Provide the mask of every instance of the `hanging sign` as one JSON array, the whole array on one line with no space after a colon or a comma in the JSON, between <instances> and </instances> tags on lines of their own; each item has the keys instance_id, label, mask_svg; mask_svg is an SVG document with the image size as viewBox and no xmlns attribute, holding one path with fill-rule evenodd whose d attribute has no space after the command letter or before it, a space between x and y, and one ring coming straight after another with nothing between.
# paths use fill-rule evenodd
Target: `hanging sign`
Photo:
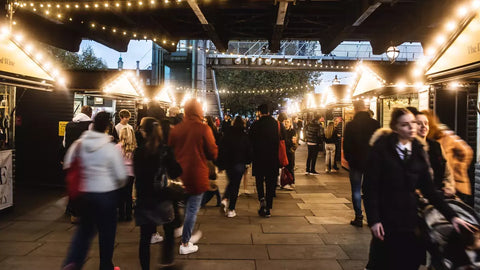
<instances>
[{"instance_id":1,"label":"hanging sign","mask_svg":"<svg viewBox=\"0 0 480 270\"><path fill-rule=\"evenodd\" d=\"M0 151L0 210L9 207L13 206L13 188L12 165L12 150L7 150L3 151Z\"/></svg>"},{"instance_id":2,"label":"hanging sign","mask_svg":"<svg viewBox=\"0 0 480 270\"><path fill-rule=\"evenodd\" d=\"M419 111L426 110L430 109L429 108L429 91L418 92L419 106Z\"/></svg>"},{"instance_id":3,"label":"hanging sign","mask_svg":"<svg viewBox=\"0 0 480 270\"><path fill-rule=\"evenodd\" d=\"M463 66L475 63L480 61L480 18L478 13L475 18L469 23L463 31L452 43L449 47L425 74L429 75Z\"/></svg>"},{"instance_id":4,"label":"hanging sign","mask_svg":"<svg viewBox=\"0 0 480 270\"><path fill-rule=\"evenodd\" d=\"M13 42L9 38L0 36L0 71L32 77L44 80L53 81L54 79L48 74L34 61L21 49Z\"/></svg>"}]
</instances>

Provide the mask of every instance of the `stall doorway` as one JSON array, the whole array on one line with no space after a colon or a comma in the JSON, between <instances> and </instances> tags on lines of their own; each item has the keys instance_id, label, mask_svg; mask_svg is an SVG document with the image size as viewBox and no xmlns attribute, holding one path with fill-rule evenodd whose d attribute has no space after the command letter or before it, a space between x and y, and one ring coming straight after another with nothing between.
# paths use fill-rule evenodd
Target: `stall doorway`
<instances>
[{"instance_id":1,"label":"stall doorway","mask_svg":"<svg viewBox=\"0 0 480 270\"><path fill-rule=\"evenodd\" d=\"M435 112L441 123L445 124L459 136L464 140L467 141L467 98L468 96L466 91L444 90L440 89L436 91L435 108Z\"/></svg>"}]
</instances>

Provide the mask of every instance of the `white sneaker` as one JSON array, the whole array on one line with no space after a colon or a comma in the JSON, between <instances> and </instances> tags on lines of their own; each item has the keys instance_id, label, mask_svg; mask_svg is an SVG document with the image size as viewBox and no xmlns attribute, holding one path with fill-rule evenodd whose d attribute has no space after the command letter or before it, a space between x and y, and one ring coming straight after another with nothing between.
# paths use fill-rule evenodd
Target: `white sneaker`
<instances>
[{"instance_id":1,"label":"white sneaker","mask_svg":"<svg viewBox=\"0 0 480 270\"><path fill-rule=\"evenodd\" d=\"M189 241L187 246L185 246L182 244L180 245L179 250L179 254L184 255L185 255L197 252L198 250L198 246L193 244L190 242Z\"/></svg>"},{"instance_id":2,"label":"white sneaker","mask_svg":"<svg viewBox=\"0 0 480 270\"><path fill-rule=\"evenodd\" d=\"M190 242L194 244L199 242L199 241L202 237L202 232L199 230L196 231L196 232L192 234L190 238Z\"/></svg>"},{"instance_id":3,"label":"white sneaker","mask_svg":"<svg viewBox=\"0 0 480 270\"><path fill-rule=\"evenodd\" d=\"M286 185L282 187L282 189L290 191L291 191L295 190L290 186L292 185Z\"/></svg>"},{"instance_id":4,"label":"white sneaker","mask_svg":"<svg viewBox=\"0 0 480 270\"><path fill-rule=\"evenodd\" d=\"M221 207L225 213L227 212L228 202L228 201L226 198L222 200L221 203Z\"/></svg>"},{"instance_id":5,"label":"white sneaker","mask_svg":"<svg viewBox=\"0 0 480 270\"><path fill-rule=\"evenodd\" d=\"M229 210L226 215L226 217L231 218L235 217L236 215L236 211L234 210Z\"/></svg>"},{"instance_id":6,"label":"white sneaker","mask_svg":"<svg viewBox=\"0 0 480 270\"><path fill-rule=\"evenodd\" d=\"M152 235L151 240L151 244L153 244L158 243L163 241L165 239L157 232L153 234Z\"/></svg>"},{"instance_id":7,"label":"white sneaker","mask_svg":"<svg viewBox=\"0 0 480 270\"><path fill-rule=\"evenodd\" d=\"M174 232L174 237L177 238L182 236L183 232L183 225L180 227L175 229Z\"/></svg>"}]
</instances>

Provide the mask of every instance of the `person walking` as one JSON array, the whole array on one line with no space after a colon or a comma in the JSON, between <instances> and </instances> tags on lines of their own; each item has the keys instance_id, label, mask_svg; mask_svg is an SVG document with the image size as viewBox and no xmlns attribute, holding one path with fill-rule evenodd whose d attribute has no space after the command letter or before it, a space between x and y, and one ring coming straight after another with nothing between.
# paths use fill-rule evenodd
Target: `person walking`
<instances>
[{"instance_id":1,"label":"person walking","mask_svg":"<svg viewBox=\"0 0 480 270\"><path fill-rule=\"evenodd\" d=\"M337 171L334 167L335 163L335 159L336 145L339 136L337 130L335 129L334 122L330 121L328 124L324 134L325 148L325 172L329 173L332 172L337 172Z\"/></svg>"},{"instance_id":2,"label":"person walking","mask_svg":"<svg viewBox=\"0 0 480 270\"><path fill-rule=\"evenodd\" d=\"M335 143L335 150L336 148L335 155L335 159L333 163L333 169L338 171L340 169L339 168L337 164L340 164L341 167L341 153L342 133L342 118L340 117L336 117L334 120L334 127L337 133L338 138L337 139Z\"/></svg>"},{"instance_id":3,"label":"person walking","mask_svg":"<svg viewBox=\"0 0 480 270\"><path fill-rule=\"evenodd\" d=\"M228 182L224 196L229 203L224 202L226 207L228 203L228 210L225 214L230 218L237 216L235 209L241 181L247 164L251 162L250 144L248 136L245 132L245 123L241 116L236 116L232 124L232 127L228 129L224 136L221 140L219 146L219 153L217 161L220 170L226 170Z\"/></svg>"},{"instance_id":4,"label":"person walking","mask_svg":"<svg viewBox=\"0 0 480 270\"><path fill-rule=\"evenodd\" d=\"M99 235L100 270L114 270L112 261L117 223L117 211L119 191L125 184L127 176L123 158L121 153L111 141L110 136L105 133L110 122L110 115L105 112L99 112L95 117L92 130L85 131L79 140L75 141L66 153L63 167L68 170L74 159L75 153L78 153L81 160L83 177L80 189L81 194L79 200L81 219L73 238L63 265L63 270L70 270L81 269L85 261L91 242L97 230Z\"/></svg>"},{"instance_id":5,"label":"person walking","mask_svg":"<svg viewBox=\"0 0 480 270\"><path fill-rule=\"evenodd\" d=\"M132 221L132 193L134 181L133 162L133 152L137 146L135 137L134 130L130 128L125 127L120 130L119 136L119 141L116 146L121 151L124 161L128 176L126 185L121 189L118 209L119 221Z\"/></svg>"},{"instance_id":6,"label":"person walking","mask_svg":"<svg viewBox=\"0 0 480 270\"><path fill-rule=\"evenodd\" d=\"M310 175L320 175L315 169L318 153L320 149L322 143L323 145L322 138L324 132L323 128L319 122L320 117L316 116L313 120L306 125L305 129L306 137L306 141L308 149L308 152L305 175Z\"/></svg>"},{"instance_id":7,"label":"person walking","mask_svg":"<svg viewBox=\"0 0 480 270\"><path fill-rule=\"evenodd\" d=\"M453 177L455 184L456 195L463 201L469 205L473 205L472 193L471 188L470 179L468 173L468 169L473 158L473 151L471 147L451 130L450 130L444 125L440 124L438 118L432 114L428 113L427 116L430 125L430 129L427 138L431 139L440 143L445 153L445 157L452 171Z\"/></svg>"},{"instance_id":8,"label":"person walking","mask_svg":"<svg viewBox=\"0 0 480 270\"><path fill-rule=\"evenodd\" d=\"M417 270L425 258L425 247L417 233L419 229L419 220L417 214L417 189L450 221L457 232L463 227L471 231L475 230L473 226L458 218L453 210L447 205L436 191L430 174L427 154L424 152L422 144L416 138L417 121L411 112L403 108L396 108L392 113L390 124L391 132L385 135L381 129L371 139L373 146L366 163L363 188L365 209L369 226L373 235L373 241L381 242L384 249L376 251L384 252L384 256L375 256L375 269L404 270Z\"/></svg>"},{"instance_id":9,"label":"person walking","mask_svg":"<svg viewBox=\"0 0 480 270\"><path fill-rule=\"evenodd\" d=\"M355 214L355 218L350 223L352 226L363 227L363 216L361 206L361 195L362 179L366 164L366 158L370 150L369 141L372 135L380 126L379 122L371 118L363 101L357 101L353 103L355 112L353 120L348 123L345 128L344 137L343 150L345 159L348 161L349 171L349 177L351 185L352 201Z\"/></svg>"},{"instance_id":10,"label":"person walking","mask_svg":"<svg viewBox=\"0 0 480 270\"><path fill-rule=\"evenodd\" d=\"M207 160L216 160L218 151L214 136L209 126L203 123L203 114L202 105L195 99L191 99L185 103L185 116L184 120L173 128L170 132L168 143L173 149L176 157L183 170L181 177L183 183L188 197L185 208L185 214L181 245L179 249L179 254L189 254L198 251L198 246L190 242L198 211L200 209L203 193L210 189L209 178L209 170L207 164Z\"/></svg>"},{"instance_id":11,"label":"person walking","mask_svg":"<svg viewBox=\"0 0 480 270\"><path fill-rule=\"evenodd\" d=\"M258 107L259 119L252 124L249 134L253 153L252 164L252 172L255 177L259 203L260 203L258 214L263 217L270 217L273 204L273 199L277 182L277 178L279 174L279 144L281 133L280 123L270 116L270 110L268 104L263 104Z\"/></svg>"},{"instance_id":12,"label":"person walking","mask_svg":"<svg viewBox=\"0 0 480 270\"><path fill-rule=\"evenodd\" d=\"M295 176L294 172L295 168L295 152L297 148L297 143L298 141L296 136L297 132L296 131L293 127L290 119L286 119L284 120L285 132L285 138L286 152L288 161L288 165L284 168L286 169L290 172L293 178L293 183L288 185L283 186L280 188L288 190L293 190L295 183Z\"/></svg>"},{"instance_id":13,"label":"person walking","mask_svg":"<svg viewBox=\"0 0 480 270\"><path fill-rule=\"evenodd\" d=\"M150 253L151 237L156 231L156 226L161 224L156 223L151 220L146 213L150 209L154 207L159 198L155 192L154 183L156 177L159 171L166 173L169 178L176 178L181 174L182 169L175 159L172 149L163 143L160 121L152 117L145 117L141 119L140 127L140 131L146 142L137 148L134 153L134 168L136 179L135 185L137 192L137 198L135 215L136 225L140 227L139 257L142 270L146 270L150 269ZM171 266L174 262L174 247L175 243L174 236L174 227L173 223L166 220L162 223L165 235L160 262L160 266ZM166 202L171 204L173 202Z\"/></svg>"}]
</instances>

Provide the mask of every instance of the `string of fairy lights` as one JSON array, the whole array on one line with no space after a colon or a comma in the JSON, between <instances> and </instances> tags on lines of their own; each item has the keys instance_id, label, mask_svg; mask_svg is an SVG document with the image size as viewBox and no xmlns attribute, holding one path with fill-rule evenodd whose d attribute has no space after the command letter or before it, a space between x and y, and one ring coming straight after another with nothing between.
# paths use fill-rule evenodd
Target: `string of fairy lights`
<instances>
[{"instance_id":1,"label":"string of fairy lights","mask_svg":"<svg viewBox=\"0 0 480 270\"><path fill-rule=\"evenodd\" d=\"M440 29L439 33L430 41L428 45L424 47L424 57L418 60L415 65L411 73L417 78L424 76L427 68L431 66L434 56L442 52L448 44L450 36L451 38L456 33L463 24L466 21L480 11L480 0L469 0L463 2L463 4L459 5L455 11L453 16L448 19Z\"/></svg>"},{"instance_id":2,"label":"string of fairy lights","mask_svg":"<svg viewBox=\"0 0 480 270\"><path fill-rule=\"evenodd\" d=\"M35 11L39 10L44 11L50 11L54 10L66 12L67 11L78 10L97 11L114 10L135 11L135 10L148 8L152 9L165 8L169 7L173 4L178 4L187 1L177 0L164 0L160 1L154 0L125 1L111 0L105 1L53 1L49 2L43 1L20 1L14 2L14 6Z\"/></svg>"},{"instance_id":3,"label":"string of fairy lights","mask_svg":"<svg viewBox=\"0 0 480 270\"><path fill-rule=\"evenodd\" d=\"M300 85L300 86L281 88L274 89L252 90L235 91L233 90L219 89L218 92L220 94L253 94L257 95L266 94L280 93L301 89L310 90L314 87L311 85ZM195 89L184 87L176 87L177 92L179 90L193 93L197 92L214 92L209 90L201 89Z\"/></svg>"}]
</instances>

